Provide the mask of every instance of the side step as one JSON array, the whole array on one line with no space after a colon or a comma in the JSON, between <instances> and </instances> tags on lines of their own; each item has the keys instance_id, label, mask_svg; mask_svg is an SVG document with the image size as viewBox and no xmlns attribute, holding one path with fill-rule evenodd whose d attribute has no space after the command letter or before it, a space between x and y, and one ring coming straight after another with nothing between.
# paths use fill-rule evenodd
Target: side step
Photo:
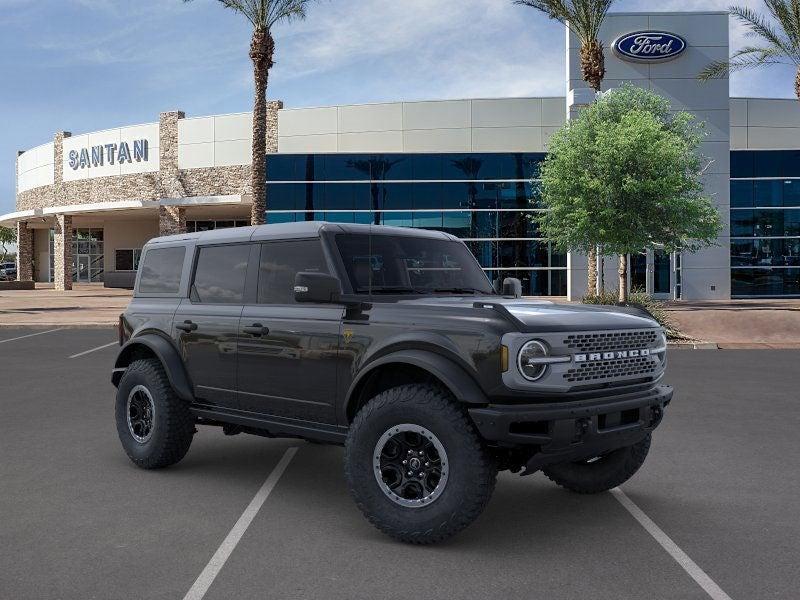
<instances>
[{"instance_id":1,"label":"side step","mask_svg":"<svg viewBox=\"0 0 800 600\"><path fill-rule=\"evenodd\" d=\"M215 406L196 404L191 404L190 411L193 415L209 421L235 425L242 427L261 430L273 437L296 437L329 442L337 444L344 444L348 429L337 425L303 421L272 415L266 415ZM231 431L235 428L227 428Z\"/></svg>"}]
</instances>

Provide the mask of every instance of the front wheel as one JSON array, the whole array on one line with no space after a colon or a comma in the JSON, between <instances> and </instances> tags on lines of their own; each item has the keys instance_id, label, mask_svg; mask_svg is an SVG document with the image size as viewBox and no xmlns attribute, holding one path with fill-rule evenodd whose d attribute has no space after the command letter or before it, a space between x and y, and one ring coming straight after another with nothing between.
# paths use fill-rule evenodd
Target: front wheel
<instances>
[{"instance_id":1,"label":"front wheel","mask_svg":"<svg viewBox=\"0 0 800 600\"><path fill-rule=\"evenodd\" d=\"M493 492L497 470L462 408L446 391L430 385L413 384L396 387L377 395L360 410L351 426L345 446L345 473L349 488L359 508L375 527L397 540L418 544L436 543L451 537L472 523L483 511Z\"/></svg>"},{"instance_id":2,"label":"front wheel","mask_svg":"<svg viewBox=\"0 0 800 600\"><path fill-rule=\"evenodd\" d=\"M592 494L607 491L622 484L633 476L641 466L646 458L651 444L651 435L647 434L645 438L632 445L617 449L607 454L585 460L551 465L542 469L543 473L555 483L573 492L584 494Z\"/></svg>"}]
</instances>

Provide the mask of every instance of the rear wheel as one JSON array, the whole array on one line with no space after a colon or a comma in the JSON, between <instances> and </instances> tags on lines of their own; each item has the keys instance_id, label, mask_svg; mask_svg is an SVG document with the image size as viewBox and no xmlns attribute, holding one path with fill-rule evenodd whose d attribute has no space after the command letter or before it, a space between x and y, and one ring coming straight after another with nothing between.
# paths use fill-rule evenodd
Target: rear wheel
<instances>
[{"instance_id":1,"label":"rear wheel","mask_svg":"<svg viewBox=\"0 0 800 600\"><path fill-rule=\"evenodd\" d=\"M143 359L132 362L125 372L118 386L115 410L117 431L124 450L132 461L140 467L148 469L164 467L174 464L181 460L188 450L194 434L194 420L188 409L187 404L176 396L160 362L155 359Z\"/></svg>"},{"instance_id":2,"label":"rear wheel","mask_svg":"<svg viewBox=\"0 0 800 600\"><path fill-rule=\"evenodd\" d=\"M584 494L593 494L609 490L620 485L632 477L642 465L647 456L651 443L651 437L649 433L645 438L635 444L615 450L603 455L580 461L551 465L542 469L543 473L555 483L574 492Z\"/></svg>"},{"instance_id":3,"label":"rear wheel","mask_svg":"<svg viewBox=\"0 0 800 600\"><path fill-rule=\"evenodd\" d=\"M351 426L345 449L345 466L348 485L359 508L373 525L393 538L409 543L428 544L443 541L465 528L481 514L493 492L497 470L462 408L446 391L430 385L412 384L397 387L377 395L360 410Z\"/></svg>"}]
</instances>

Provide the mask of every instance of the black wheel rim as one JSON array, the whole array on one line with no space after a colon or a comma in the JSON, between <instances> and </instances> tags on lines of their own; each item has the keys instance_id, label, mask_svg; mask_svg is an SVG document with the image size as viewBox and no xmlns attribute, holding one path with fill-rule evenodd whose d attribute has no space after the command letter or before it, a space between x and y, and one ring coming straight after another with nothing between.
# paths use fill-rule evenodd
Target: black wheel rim
<instances>
[{"instance_id":1,"label":"black wheel rim","mask_svg":"<svg viewBox=\"0 0 800 600\"><path fill-rule=\"evenodd\" d=\"M401 506L413 508L428 505L440 496L446 485L449 472L449 466L445 450L439 439L427 428L411 424L401 424L388 429L379 439L374 449L373 458L374 473L380 488L389 499Z\"/></svg>"},{"instance_id":2,"label":"black wheel rim","mask_svg":"<svg viewBox=\"0 0 800 600\"><path fill-rule=\"evenodd\" d=\"M132 436L137 442L142 444L147 442L152 435L154 427L155 406L151 395L148 389L141 385L137 385L130 392L128 396L126 411L128 428Z\"/></svg>"}]
</instances>

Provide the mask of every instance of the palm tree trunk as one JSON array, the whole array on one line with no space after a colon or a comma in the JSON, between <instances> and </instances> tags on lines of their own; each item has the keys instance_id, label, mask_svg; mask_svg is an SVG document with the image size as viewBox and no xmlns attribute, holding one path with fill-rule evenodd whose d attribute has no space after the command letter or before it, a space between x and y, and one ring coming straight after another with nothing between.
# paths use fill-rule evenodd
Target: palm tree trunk
<instances>
[{"instance_id":1,"label":"palm tree trunk","mask_svg":"<svg viewBox=\"0 0 800 600\"><path fill-rule=\"evenodd\" d=\"M589 251L587 258L588 263L587 274L587 295L592 296L597 295L597 259L596 248L593 246Z\"/></svg>"},{"instance_id":2,"label":"palm tree trunk","mask_svg":"<svg viewBox=\"0 0 800 600\"><path fill-rule=\"evenodd\" d=\"M255 91L253 118L252 160L251 177L252 200L251 211L251 224L256 225L265 223L266 199L266 95L269 70L272 66L272 59L274 51L274 42L270 32L257 28L253 33L250 50L250 56L253 63Z\"/></svg>"},{"instance_id":3,"label":"palm tree trunk","mask_svg":"<svg viewBox=\"0 0 800 600\"><path fill-rule=\"evenodd\" d=\"M800 101L800 69L799 67L796 74L795 83L795 90L796 96Z\"/></svg>"},{"instance_id":4,"label":"palm tree trunk","mask_svg":"<svg viewBox=\"0 0 800 600\"><path fill-rule=\"evenodd\" d=\"M628 298L627 273L627 257L624 255L619 255L618 271L619 277L619 302L623 303L627 302Z\"/></svg>"},{"instance_id":5,"label":"palm tree trunk","mask_svg":"<svg viewBox=\"0 0 800 600\"><path fill-rule=\"evenodd\" d=\"M599 41L592 40L582 44L580 51L580 63L582 76L585 82L596 92L600 91L603 78L605 74L603 48ZM587 295L597 295L597 285L598 277L596 248L592 247L588 254L587 285Z\"/></svg>"}]
</instances>

